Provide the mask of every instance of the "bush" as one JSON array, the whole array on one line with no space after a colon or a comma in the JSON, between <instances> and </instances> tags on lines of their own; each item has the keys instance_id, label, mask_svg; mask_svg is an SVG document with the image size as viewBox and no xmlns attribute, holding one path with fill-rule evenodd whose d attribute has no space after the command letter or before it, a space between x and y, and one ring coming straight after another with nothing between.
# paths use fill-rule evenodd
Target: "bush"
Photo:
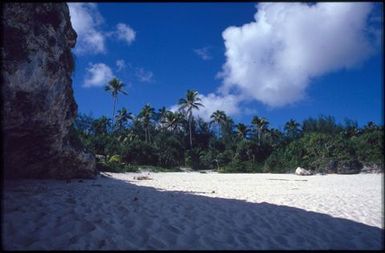
<instances>
[{"instance_id":1,"label":"bush","mask_svg":"<svg viewBox=\"0 0 385 253\"><path fill-rule=\"evenodd\" d=\"M121 157L118 155L114 155L112 156L111 156L108 162L111 163L121 163Z\"/></svg>"},{"instance_id":2,"label":"bush","mask_svg":"<svg viewBox=\"0 0 385 253\"><path fill-rule=\"evenodd\" d=\"M158 157L157 149L152 145L148 143L138 140L134 140L128 145L124 147L122 158L125 163L140 164L142 164L157 165Z\"/></svg>"},{"instance_id":3,"label":"bush","mask_svg":"<svg viewBox=\"0 0 385 253\"><path fill-rule=\"evenodd\" d=\"M97 162L96 165L96 167L98 171L113 172L117 173L132 172L138 172L138 167L134 165L121 163L117 162Z\"/></svg>"},{"instance_id":4,"label":"bush","mask_svg":"<svg viewBox=\"0 0 385 253\"><path fill-rule=\"evenodd\" d=\"M337 169L337 173L340 174L356 174L360 172L363 166L358 160L354 159L350 159L348 160L338 161Z\"/></svg>"},{"instance_id":5,"label":"bush","mask_svg":"<svg viewBox=\"0 0 385 253\"><path fill-rule=\"evenodd\" d=\"M163 167L170 168L178 166L183 164L184 160L183 144L175 137L173 136L168 136L160 135L155 141L156 144L157 142L158 160L157 164Z\"/></svg>"},{"instance_id":6,"label":"bush","mask_svg":"<svg viewBox=\"0 0 385 253\"><path fill-rule=\"evenodd\" d=\"M352 137L352 143L357 153L357 156L360 162L361 162L365 165L376 165L380 167L384 167L384 145L383 147L384 139L384 135L383 131L379 130L374 130L370 131L367 131L361 135L357 137Z\"/></svg>"},{"instance_id":7,"label":"bush","mask_svg":"<svg viewBox=\"0 0 385 253\"><path fill-rule=\"evenodd\" d=\"M185 165L190 167L194 170L198 170L209 169L210 167L209 165L205 163L204 158L205 153L199 148L194 148L190 150L188 150L186 151L185 156Z\"/></svg>"},{"instance_id":8,"label":"bush","mask_svg":"<svg viewBox=\"0 0 385 253\"><path fill-rule=\"evenodd\" d=\"M313 171L315 173L322 173L326 172L333 173L337 173L337 171L348 171L347 165L352 166L351 171L352 172L363 166L359 166L359 161L355 162L357 159L356 153L352 143L341 135L335 135L333 136L329 134L312 132L306 134L301 138L292 142L286 146L273 152L266 161L264 171L269 172L281 173L282 172L294 172L295 168L299 166Z\"/></svg>"},{"instance_id":9,"label":"bush","mask_svg":"<svg viewBox=\"0 0 385 253\"><path fill-rule=\"evenodd\" d=\"M262 173L263 171L263 164L259 163L254 163L251 161L246 161L234 160L219 170L219 172L224 173Z\"/></svg>"}]
</instances>

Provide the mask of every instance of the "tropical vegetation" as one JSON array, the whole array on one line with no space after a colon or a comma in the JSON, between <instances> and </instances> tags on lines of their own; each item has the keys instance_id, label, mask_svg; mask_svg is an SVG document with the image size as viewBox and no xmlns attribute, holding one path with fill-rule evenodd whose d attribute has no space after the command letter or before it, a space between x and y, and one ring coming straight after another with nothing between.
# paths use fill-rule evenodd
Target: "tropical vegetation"
<instances>
[{"instance_id":1,"label":"tropical vegetation","mask_svg":"<svg viewBox=\"0 0 385 253\"><path fill-rule=\"evenodd\" d=\"M115 114L116 99L119 93L125 94L122 83L115 78L105 90L111 92L114 98L113 119L103 116L96 118L83 114L78 115L71 132L74 141L96 155L99 169L111 171L135 171L140 167L148 167L160 171L177 171L184 166L196 170L215 170L219 172L238 173L246 172L253 173L257 172L286 173L293 172L298 166L311 170L316 173L358 173L365 166L374 166L383 170L384 164L383 157L384 127L371 122L360 128L356 121L348 120L338 125L333 117L321 115L317 118L309 118L300 123L293 119L289 119L282 129L270 128L268 119L255 115L249 125L242 123L236 123L223 111L214 111L208 123L194 113L204 106L197 91L188 90L185 96L179 100L179 110L171 111L163 107L157 110L148 103L136 116L123 107Z\"/></svg>"}]
</instances>

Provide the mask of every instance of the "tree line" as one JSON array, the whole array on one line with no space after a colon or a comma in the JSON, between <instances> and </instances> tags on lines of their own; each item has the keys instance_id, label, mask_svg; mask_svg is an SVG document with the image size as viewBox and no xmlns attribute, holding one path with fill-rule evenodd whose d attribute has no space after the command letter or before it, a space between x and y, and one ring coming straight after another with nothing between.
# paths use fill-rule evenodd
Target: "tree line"
<instances>
[{"instance_id":1,"label":"tree line","mask_svg":"<svg viewBox=\"0 0 385 253\"><path fill-rule=\"evenodd\" d=\"M311 170L315 173L358 173L365 167L373 167L383 171L384 164L383 139L383 127L370 122L360 129L356 121L348 120L338 125L333 117L321 115L317 118L309 118L300 123L293 119L288 120L282 130L269 127L268 119L254 115L249 125L234 122L224 111L216 110L210 117L209 123L195 116L193 112L203 107L197 91L188 90L185 96L178 101L179 110L172 112L163 107L157 110L149 104L145 105L136 116L123 107L116 112L118 94L126 94L123 83L114 78L104 89L112 94L113 102L113 111L111 119L105 116L95 118L79 113L71 130L72 144L83 147L97 155L97 165L100 170L120 172L135 171L141 166L149 166L159 170L177 170L182 167L189 167L195 170L209 169L227 173L255 172L292 173L298 166Z\"/></svg>"}]
</instances>

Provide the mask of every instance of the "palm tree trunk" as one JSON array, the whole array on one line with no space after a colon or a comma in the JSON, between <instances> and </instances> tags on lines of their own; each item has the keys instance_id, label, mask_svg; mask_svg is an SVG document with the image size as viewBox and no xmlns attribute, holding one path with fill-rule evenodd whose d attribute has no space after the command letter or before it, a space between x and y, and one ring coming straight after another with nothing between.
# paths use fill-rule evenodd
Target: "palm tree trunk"
<instances>
[{"instance_id":1,"label":"palm tree trunk","mask_svg":"<svg viewBox=\"0 0 385 253\"><path fill-rule=\"evenodd\" d=\"M190 113L189 125L189 129L190 141L190 147L192 150L192 133L191 128L192 118Z\"/></svg>"},{"instance_id":2,"label":"palm tree trunk","mask_svg":"<svg viewBox=\"0 0 385 253\"><path fill-rule=\"evenodd\" d=\"M114 120L115 110L116 103L117 97L114 97L113 110L112 120Z\"/></svg>"}]
</instances>

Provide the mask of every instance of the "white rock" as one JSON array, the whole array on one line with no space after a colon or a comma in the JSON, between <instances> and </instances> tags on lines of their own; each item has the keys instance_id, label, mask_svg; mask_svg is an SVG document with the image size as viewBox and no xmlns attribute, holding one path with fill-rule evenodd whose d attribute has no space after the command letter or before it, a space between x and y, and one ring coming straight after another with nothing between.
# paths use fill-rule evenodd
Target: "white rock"
<instances>
[{"instance_id":1,"label":"white rock","mask_svg":"<svg viewBox=\"0 0 385 253\"><path fill-rule=\"evenodd\" d=\"M300 167L297 167L297 168L295 172L296 175L312 175L312 173L308 170L304 169Z\"/></svg>"}]
</instances>

